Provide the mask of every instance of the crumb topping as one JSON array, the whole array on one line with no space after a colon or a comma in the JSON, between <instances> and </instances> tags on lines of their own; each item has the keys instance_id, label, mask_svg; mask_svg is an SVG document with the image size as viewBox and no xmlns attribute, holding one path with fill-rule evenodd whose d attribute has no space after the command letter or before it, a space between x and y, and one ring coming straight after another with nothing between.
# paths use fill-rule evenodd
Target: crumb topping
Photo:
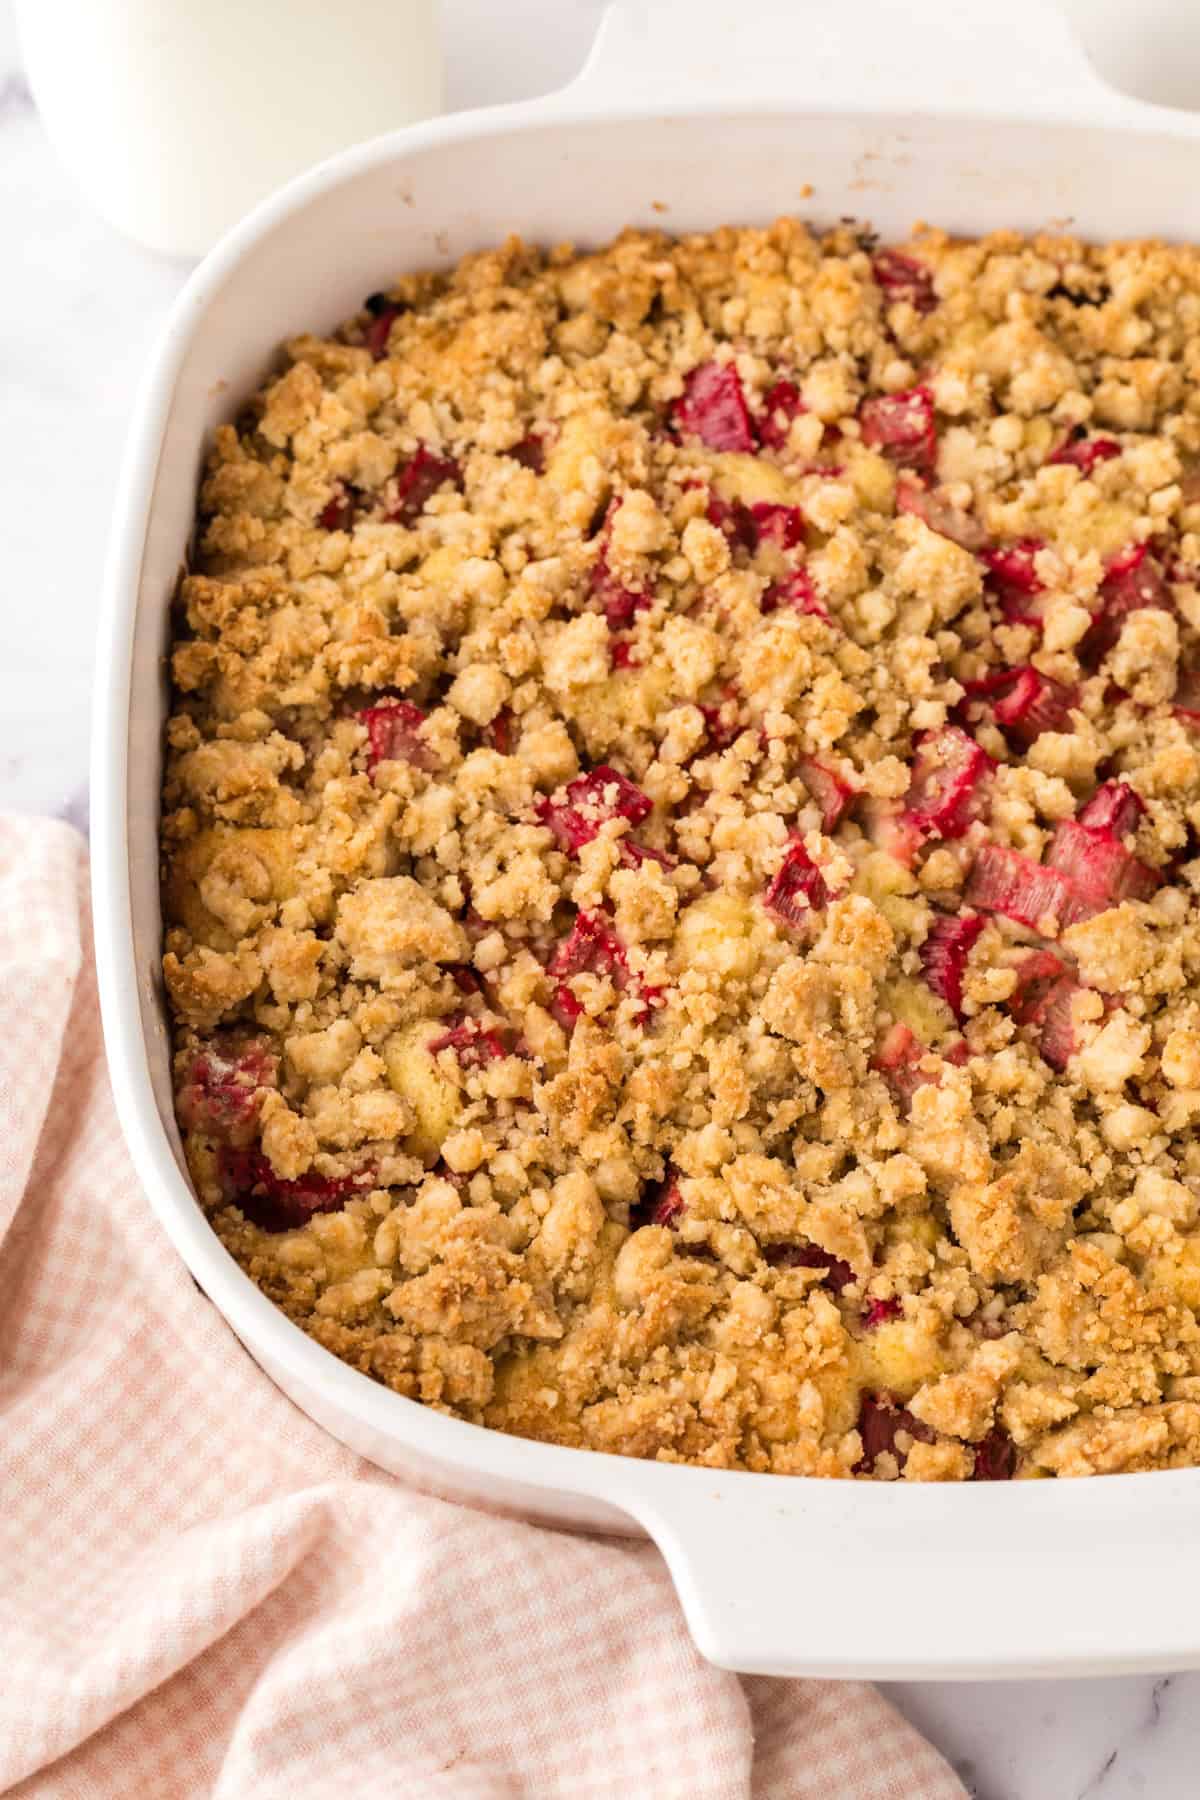
<instances>
[{"instance_id":1,"label":"crumb topping","mask_svg":"<svg viewBox=\"0 0 1200 1800\"><path fill-rule=\"evenodd\" d=\"M217 436L200 491L196 549L177 601L162 829L166 983L174 1019L177 1111L196 1192L222 1240L267 1295L322 1346L405 1396L522 1437L712 1467L891 1480L1028 1479L1200 1464L1200 304L1200 252L1147 243L1088 246L1067 238L953 240L934 230L887 249L847 224L822 236L786 221L683 238L630 231L595 255L506 244L443 274L408 274L331 336L293 339L278 373Z\"/></svg>"}]
</instances>

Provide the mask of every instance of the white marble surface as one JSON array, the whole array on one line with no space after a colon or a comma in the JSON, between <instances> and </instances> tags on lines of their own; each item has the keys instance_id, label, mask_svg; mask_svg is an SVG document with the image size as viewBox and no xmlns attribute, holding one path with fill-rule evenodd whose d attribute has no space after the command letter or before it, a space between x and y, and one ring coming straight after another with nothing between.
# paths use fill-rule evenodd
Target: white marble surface
<instances>
[{"instance_id":1,"label":"white marble surface","mask_svg":"<svg viewBox=\"0 0 1200 1800\"><path fill-rule=\"evenodd\" d=\"M0 604L0 807L86 818L87 736L96 591L119 452L138 370L186 269L123 242L84 209L50 154L23 79L9 0L0 0L0 346L4 428L0 451L3 594ZM897 1703L946 1753L978 1800L1182 1800L1199 1792L1190 1706L1200 1703L1200 1675L1103 1681L1001 1685L903 1684L889 1690ZM542 92L567 78L584 56L600 7L591 0L443 0L451 105L462 106ZM983 1613L1004 1603L981 1576L979 1591L962 1598Z\"/></svg>"}]
</instances>

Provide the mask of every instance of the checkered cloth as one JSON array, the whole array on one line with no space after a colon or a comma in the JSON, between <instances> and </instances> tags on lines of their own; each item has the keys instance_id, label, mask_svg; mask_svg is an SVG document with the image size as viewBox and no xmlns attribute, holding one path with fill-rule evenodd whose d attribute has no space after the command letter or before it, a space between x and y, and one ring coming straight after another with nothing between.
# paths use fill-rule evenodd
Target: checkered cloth
<instances>
[{"instance_id":1,"label":"checkered cloth","mask_svg":"<svg viewBox=\"0 0 1200 1800\"><path fill-rule=\"evenodd\" d=\"M964 1791L939 1756L867 1686L738 1678L703 1663L690 1643L664 1565L651 1545L584 1539L498 1519L415 1494L337 1445L289 1404L252 1362L173 1254L141 1194L116 1124L103 1061L88 930L85 847L64 825L0 819L0 1791L48 1799L326 1800L496 1800L679 1796L691 1800L961 1800Z\"/></svg>"}]
</instances>

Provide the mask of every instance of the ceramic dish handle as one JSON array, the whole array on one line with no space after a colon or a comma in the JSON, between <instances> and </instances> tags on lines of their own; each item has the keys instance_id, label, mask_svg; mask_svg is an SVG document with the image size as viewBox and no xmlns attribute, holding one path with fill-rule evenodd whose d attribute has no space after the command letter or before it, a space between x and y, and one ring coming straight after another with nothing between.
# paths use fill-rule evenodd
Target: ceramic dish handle
<instances>
[{"instance_id":1,"label":"ceramic dish handle","mask_svg":"<svg viewBox=\"0 0 1200 1800\"><path fill-rule=\"evenodd\" d=\"M996 111L1063 117L1140 113L1144 106L1101 81L1060 6L1044 0L952 0L852 0L840 7L818 0L761 0L751 9L720 0L620 0L607 8L586 67L568 91L575 103L583 100L609 108L647 99L667 110L684 103L785 103L839 111L922 111L982 115ZM1200 68L1200 22L1173 0L1172 34L1191 46L1191 66ZM1102 67L1099 30L1088 27L1089 48ZM1176 58L1160 50L1155 67L1178 67ZM1076 15L1085 0L1062 0ZM1087 0L1103 12L1110 0Z\"/></svg>"},{"instance_id":2,"label":"ceramic dish handle","mask_svg":"<svg viewBox=\"0 0 1200 1800\"><path fill-rule=\"evenodd\" d=\"M1176 1669L1200 1664L1195 1617L1200 1598L1196 1471L1098 1477L1086 1482L1031 1481L954 1484L865 1483L687 1470L646 1464L621 1475L622 1502L641 1522L666 1560L694 1641L708 1661L747 1674L881 1679L985 1679ZM1046 1657L1040 1658L1037 1621L1046 1621Z\"/></svg>"}]
</instances>

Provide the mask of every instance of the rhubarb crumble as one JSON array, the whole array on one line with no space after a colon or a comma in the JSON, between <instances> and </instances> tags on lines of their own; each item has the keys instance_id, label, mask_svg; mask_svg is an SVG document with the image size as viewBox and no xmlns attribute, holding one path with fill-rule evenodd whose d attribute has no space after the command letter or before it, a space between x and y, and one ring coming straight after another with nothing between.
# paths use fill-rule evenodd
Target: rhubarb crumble
<instances>
[{"instance_id":1,"label":"rhubarb crumble","mask_svg":"<svg viewBox=\"0 0 1200 1800\"><path fill-rule=\"evenodd\" d=\"M525 1438L711 1467L877 1479L988 1480L1200 1465L1200 421L1200 250L1000 235L969 243L929 231L889 248L849 224L822 236L790 221L681 239L631 231L597 255L508 244L443 274L408 274L332 335L291 340L277 374L217 436L201 490L195 556L179 592L163 824L165 951L179 1123L197 1193L222 1241L263 1291L314 1340L403 1396Z\"/></svg>"}]
</instances>

